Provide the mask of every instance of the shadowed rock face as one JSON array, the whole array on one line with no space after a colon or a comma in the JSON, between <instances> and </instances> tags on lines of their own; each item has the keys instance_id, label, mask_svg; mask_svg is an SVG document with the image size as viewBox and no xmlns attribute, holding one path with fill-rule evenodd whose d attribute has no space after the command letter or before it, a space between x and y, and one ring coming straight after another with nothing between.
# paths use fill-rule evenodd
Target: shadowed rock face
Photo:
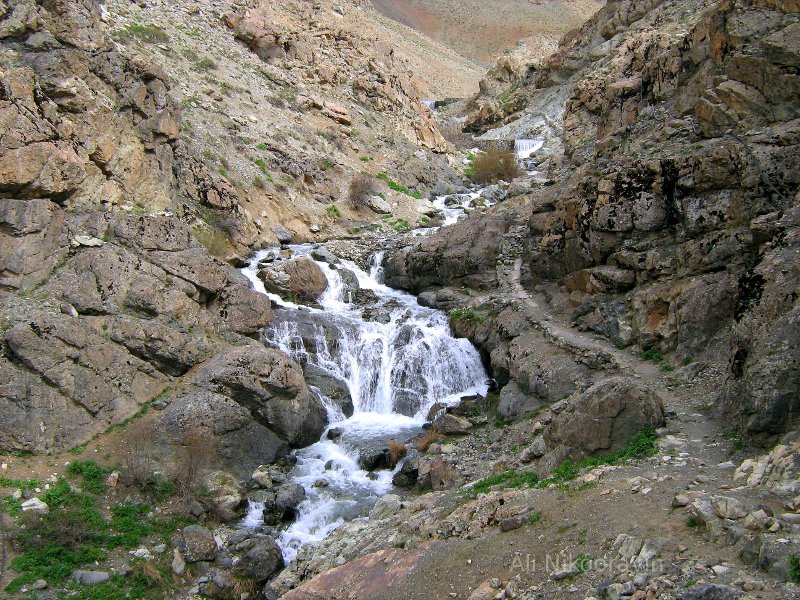
<instances>
[{"instance_id":1,"label":"shadowed rock face","mask_svg":"<svg viewBox=\"0 0 800 600\"><path fill-rule=\"evenodd\" d=\"M767 441L797 425L800 416L796 320L798 275L798 163L800 159L800 88L797 81L798 13L792 3L749 1L709 3L668 1L610 2L534 72L502 106L514 108L487 137L534 137L536 115L546 113L560 143L543 151L552 157L542 165L556 185L536 188L503 205L503 212L470 219L387 255L387 282L418 292L447 286L486 290L498 280L499 264L510 265L520 257L522 282L527 288L546 288L577 327L609 338L618 346L635 345L675 357L675 363L701 356L728 369L715 411L754 439ZM459 269L469 265L469 276Z\"/></svg>"}]
</instances>

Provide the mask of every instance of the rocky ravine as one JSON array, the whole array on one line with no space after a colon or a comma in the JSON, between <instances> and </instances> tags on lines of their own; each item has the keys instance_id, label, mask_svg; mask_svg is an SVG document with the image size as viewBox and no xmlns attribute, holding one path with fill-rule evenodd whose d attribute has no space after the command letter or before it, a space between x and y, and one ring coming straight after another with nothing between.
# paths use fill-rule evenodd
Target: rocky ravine
<instances>
[{"instance_id":1,"label":"rocky ravine","mask_svg":"<svg viewBox=\"0 0 800 600\"><path fill-rule=\"evenodd\" d=\"M144 588L161 597L414 598L681 598L796 597L800 556L797 418L797 55L798 7L791 1L659 2L612 1L543 64L500 86L484 85L467 125L489 137L542 137L548 140L540 173L511 183L505 203L441 232L402 243L385 260L389 283L420 293L420 302L450 310L453 329L479 347L499 391L429 415L441 437L413 446L395 479L397 493L382 498L368 518L350 522L284 569L273 525L248 530L237 525L247 498L264 503L270 524L291 519L305 492L286 480L287 451L318 439L327 415L298 365L252 338L271 320L271 305L208 248L234 261L251 245L334 236L375 216L354 210L317 224L338 194L326 183L345 185L361 162L380 171L393 163L396 177L413 189L439 178L458 180L438 151L446 149L398 59L331 23L365 3L285 3L283 12L269 13L270 2L248 7L75 2L0 4L3 53L0 106L4 127L0 169L1 321L0 393L3 505L0 515L0 581L8 593L50 597L61 587L79 594L136 595ZM171 81L175 69L217 70L196 51L206 37L238 59L225 75ZM178 499L158 500L167 465L176 464L179 485L211 454L213 467ZM292 121L284 140L268 141L257 115L266 96L279 96L263 118L271 125ZM48 540L103 554L58 554L58 572L48 571ZM399 191L388 200L411 218L430 207ZM95 530L69 529L72 502ZM161 523L163 515L190 514L193 524ZM297 88L303 97L282 98L279 90ZM325 153L335 157L334 166L313 162ZM223 156L203 155L222 140ZM144 461L148 470L140 483L133 474ZM154 439L152 457L137 441Z\"/></svg>"}]
</instances>

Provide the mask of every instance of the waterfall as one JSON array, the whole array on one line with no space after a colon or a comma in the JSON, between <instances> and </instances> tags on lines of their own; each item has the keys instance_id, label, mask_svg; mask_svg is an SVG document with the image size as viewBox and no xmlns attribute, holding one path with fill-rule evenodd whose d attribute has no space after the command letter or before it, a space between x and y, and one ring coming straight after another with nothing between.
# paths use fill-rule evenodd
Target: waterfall
<instances>
[{"instance_id":1,"label":"waterfall","mask_svg":"<svg viewBox=\"0 0 800 600\"><path fill-rule=\"evenodd\" d=\"M333 265L317 261L328 280L328 288L320 299L321 309L299 307L270 296L282 306L276 309L274 322L264 331L264 342L289 354L295 361L345 385L352 399L354 414L347 419L335 402L321 394L334 426L342 432L336 443L327 439L327 430L318 443L296 452L297 463L289 478L306 489L307 499L300 505L297 519L280 535L279 542L287 562L293 560L302 545L323 539L344 522L367 513L376 500L391 489L392 471L368 473L359 466L360 447L384 443L392 437L402 441L420 431L430 407L437 402L454 405L465 395L487 393L487 378L478 353L467 340L452 337L447 317L442 312L420 306L415 297L382 284L382 252L374 257L368 272L349 260ZM275 250L259 252L242 272L263 292L263 286L256 276L258 261ZM292 246L294 256L311 254L312 245ZM369 299L361 304L352 301L358 295Z\"/></svg>"},{"instance_id":2,"label":"waterfall","mask_svg":"<svg viewBox=\"0 0 800 600\"><path fill-rule=\"evenodd\" d=\"M530 158L532 154L533 154L542 148L544 144L544 140L526 139L519 139L515 141L515 154L519 160L524 160Z\"/></svg>"},{"instance_id":3,"label":"waterfall","mask_svg":"<svg viewBox=\"0 0 800 600\"><path fill-rule=\"evenodd\" d=\"M428 108L432 110L434 110L436 106L436 100L420 100L420 103Z\"/></svg>"}]
</instances>

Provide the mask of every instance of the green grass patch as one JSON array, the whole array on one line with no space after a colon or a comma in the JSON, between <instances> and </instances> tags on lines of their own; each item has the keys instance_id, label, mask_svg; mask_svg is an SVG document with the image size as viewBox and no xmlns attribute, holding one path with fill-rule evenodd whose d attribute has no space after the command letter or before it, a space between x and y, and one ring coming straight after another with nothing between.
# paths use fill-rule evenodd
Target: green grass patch
<instances>
[{"instance_id":1,"label":"green grass patch","mask_svg":"<svg viewBox=\"0 0 800 600\"><path fill-rule=\"evenodd\" d=\"M324 210L329 218L334 221L342 216L340 210L334 205L330 205Z\"/></svg>"},{"instance_id":2,"label":"green grass patch","mask_svg":"<svg viewBox=\"0 0 800 600\"><path fill-rule=\"evenodd\" d=\"M578 574L583 574L591 568L591 564L592 560L591 556L585 553L579 553L576 557L575 562L575 566Z\"/></svg>"},{"instance_id":3,"label":"green grass patch","mask_svg":"<svg viewBox=\"0 0 800 600\"><path fill-rule=\"evenodd\" d=\"M408 232L412 230L412 226L406 219L398 218L390 222L390 226L399 233L404 233Z\"/></svg>"},{"instance_id":4,"label":"green grass patch","mask_svg":"<svg viewBox=\"0 0 800 600\"><path fill-rule=\"evenodd\" d=\"M391 179L387 173L381 172L376 175L377 178L385 182L390 189L397 192L402 193L411 197L418 199L422 198L422 194L420 192L409 190L406 186Z\"/></svg>"},{"instance_id":5,"label":"green grass patch","mask_svg":"<svg viewBox=\"0 0 800 600\"><path fill-rule=\"evenodd\" d=\"M261 158L257 158L253 160L254 164L260 169L262 173L266 175L268 170L267 165L265 160Z\"/></svg>"},{"instance_id":6,"label":"green grass patch","mask_svg":"<svg viewBox=\"0 0 800 600\"><path fill-rule=\"evenodd\" d=\"M800 555L794 554L796 555L791 555L788 559L788 574L790 581L796 584L800 584Z\"/></svg>"},{"instance_id":7,"label":"green grass patch","mask_svg":"<svg viewBox=\"0 0 800 600\"><path fill-rule=\"evenodd\" d=\"M21 501L17 499L12 496L7 496L3 498L3 502L0 504L0 512L16 517L22 514L22 505Z\"/></svg>"},{"instance_id":8,"label":"green grass patch","mask_svg":"<svg viewBox=\"0 0 800 600\"><path fill-rule=\"evenodd\" d=\"M535 524L541 521L542 517L541 513L537 511L531 513L527 516L527 520L528 524Z\"/></svg>"},{"instance_id":9,"label":"green grass patch","mask_svg":"<svg viewBox=\"0 0 800 600\"><path fill-rule=\"evenodd\" d=\"M486 493L493 487L500 486L504 489L509 488L515 489L525 487L535 487L540 482L537 474L533 472L526 472L506 471L483 479L474 484L470 490L470 495L476 496L482 493Z\"/></svg>"},{"instance_id":10,"label":"green grass patch","mask_svg":"<svg viewBox=\"0 0 800 600\"><path fill-rule=\"evenodd\" d=\"M126 503L111 507L111 518L104 518L98 508L96 496L73 489L67 481L62 479L40 498L49 505L50 511L47 515L22 515L24 525L16 535L15 540L19 553L11 563L11 568L20 574L5 587L8 592L16 593L24 586L42 578L53 586L61 586L74 570L106 559L107 550L118 548L132 549L140 546L146 538L157 538L167 542L171 534L187 522L181 518L152 518L152 507L146 504ZM145 598L149 589L155 586L151 575L142 579L135 575L123 581L112 582L93 588L77 588L79 598ZM88 480L96 482L97 465L85 460L83 465L74 471ZM105 593L94 595L101 588Z\"/></svg>"},{"instance_id":11,"label":"green grass patch","mask_svg":"<svg viewBox=\"0 0 800 600\"><path fill-rule=\"evenodd\" d=\"M472 310L456 309L451 311L449 315L451 320L456 321L464 321L478 324L485 323L486 317L479 314Z\"/></svg>"},{"instance_id":12,"label":"green grass patch","mask_svg":"<svg viewBox=\"0 0 800 600\"><path fill-rule=\"evenodd\" d=\"M113 33L113 37L120 41L130 41L135 39L147 43L165 43L169 42L170 38L167 32L162 28L158 26L149 24L133 23L124 28L117 30Z\"/></svg>"},{"instance_id":13,"label":"green grass patch","mask_svg":"<svg viewBox=\"0 0 800 600\"><path fill-rule=\"evenodd\" d=\"M579 463L575 463L569 459L564 461L551 471L550 477L540 480L535 473L509 471L488 477L477 482L470 488L469 492L473 497L478 494L487 492L494 487L505 488L531 487L544 488L553 485L565 488L567 483L577 478L583 468L593 468L603 465L618 465L636 459L652 456L657 452L657 434L654 428L648 426L633 438L621 449L613 453L603 456L587 458ZM567 490L571 492L584 490L594 486L590 481Z\"/></svg>"},{"instance_id":14,"label":"green grass patch","mask_svg":"<svg viewBox=\"0 0 800 600\"><path fill-rule=\"evenodd\" d=\"M686 521L686 526L690 528L695 528L699 527L703 525L702 521L693 516L689 516Z\"/></svg>"},{"instance_id":15,"label":"green grass patch","mask_svg":"<svg viewBox=\"0 0 800 600\"><path fill-rule=\"evenodd\" d=\"M38 488L42 486L42 483L36 479L28 479L22 480L3 477L0 477L0 488L7 488L27 490Z\"/></svg>"},{"instance_id":16,"label":"green grass patch","mask_svg":"<svg viewBox=\"0 0 800 600\"><path fill-rule=\"evenodd\" d=\"M85 461L75 461L69 464L66 471L68 475L75 477L79 475L83 477L84 487L89 491L96 493L102 493L106 490L105 481L112 469L100 466L95 462L91 460Z\"/></svg>"}]
</instances>

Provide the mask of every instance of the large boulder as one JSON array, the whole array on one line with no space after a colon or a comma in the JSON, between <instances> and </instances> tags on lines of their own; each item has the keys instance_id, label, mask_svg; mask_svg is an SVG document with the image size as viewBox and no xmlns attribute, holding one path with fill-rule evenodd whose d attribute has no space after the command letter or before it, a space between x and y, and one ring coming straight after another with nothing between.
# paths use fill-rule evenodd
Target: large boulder
<instances>
[{"instance_id":1,"label":"large boulder","mask_svg":"<svg viewBox=\"0 0 800 600\"><path fill-rule=\"evenodd\" d=\"M283 262L274 263L267 268L258 272L258 276L263 281L266 290L279 295L284 299L298 302L311 303L316 302L328 286L327 278L317 263L307 257L299 257Z\"/></svg>"},{"instance_id":2,"label":"large boulder","mask_svg":"<svg viewBox=\"0 0 800 600\"><path fill-rule=\"evenodd\" d=\"M435 286L469 287L487 290L497 282L496 263L501 250L502 241L512 219L507 213L499 214L484 214L430 235L417 238L408 246L389 251L384 262L386 283L391 286L409 290L418 293Z\"/></svg>"},{"instance_id":3,"label":"large boulder","mask_svg":"<svg viewBox=\"0 0 800 600\"><path fill-rule=\"evenodd\" d=\"M283 353L256 343L230 349L216 356L199 370L194 381L201 388L229 397L248 411L257 422L273 431L294 447L302 447L318 441L327 423L327 413L321 402L309 389L304 380L301 368Z\"/></svg>"},{"instance_id":4,"label":"large boulder","mask_svg":"<svg viewBox=\"0 0 800 600\"><path fill-rule=\"evenodd\" d=\"M621 448L646 427L661 427L664 423L664 404L659 395L653 390L630 378L618 377L600 381L578 396L569 400L567 405L544 430L543 437L549 452L542 458L543 464L550 468L558 466L547 460L549 455L576 460L585 457L610 453Z\"/></svg>"},{"instance_id":5,"label":"large boulder","mask_svg":"<svg viewBox=\"0 0 800 600\"><path fill-rule=\"evenodd\" d=\"M259 582L265 581L284 564L280 549L274 539L267 537L254 540L251 547L235 564L232 568L232 573L237 576L244 577Z\"/></svg>"},{"instance_id":6,"label":"large boulder","mask_svg":"<svg viewBox=\"0 0 800 600\"><path fill-rule=\"evenodd\" d=\"M272 463L289 453L289 445L271 430L256 421L250 412L230 398L206 391L194 391L174 401L163 411L158 427L170 438L179 444L186 435L201 429L208 432L217 448L214 449L225 462L228 469L238 477L245 478L260 465Z\"/></svg>"}]
</instances>

